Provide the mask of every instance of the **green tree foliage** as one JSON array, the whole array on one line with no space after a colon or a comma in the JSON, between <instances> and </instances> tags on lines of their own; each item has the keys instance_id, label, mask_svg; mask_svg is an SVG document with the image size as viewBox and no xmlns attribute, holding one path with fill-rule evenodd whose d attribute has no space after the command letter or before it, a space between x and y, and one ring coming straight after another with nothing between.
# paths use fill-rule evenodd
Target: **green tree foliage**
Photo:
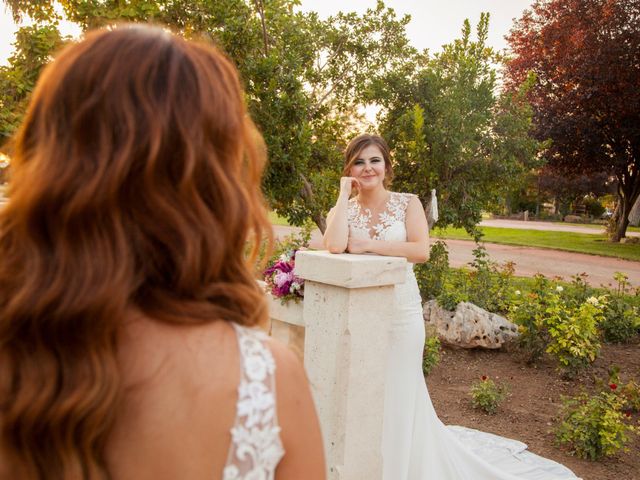
<instances>
[{"instance_id":1,"label":"green tree foliage","mask_svg":"<svg viewBox=\"0 0 640 480\"><path fill-rule=\"evenodd\" d=\"M18 126L22 118L30 94L34 87L43 65L47 63L51 54L64 42L54 22L20 28L17 32L14 51L7 66L0 67L0 146L6 143Z\"/></svg>"},{"instance_id":2,"label":"green tree foliage","mask_svg":"<svg viewBox=\"0 0 640 480\"><path fill-rule=\"evenodd\" d=\"M489 14L483 14L477 28L477 39L472 41L470 23L465 20L461 38L444 47L444 51L431 58L425 55L414 58L414 72L386 76L386 91L379 90L377 100L387 109L382 119L381 130L394 150L396 162L394 188L418 194L424 205L429 202L431 189L438 189L440 217L437 225L463 227L472 234L479 235L475 227L481 219L481 211L497 201L527 172L540 165L537 154L544 145L529 137L532 113L524 97L526 91L533 80L529 78L516 93L496 95L498 87L496 65L501 59L486 43L489 21Z\"/></svg>"},{"instance_id":3,"label":"green tree foliage","mask_svg":"<svg viewBox=\"0 0 640 480\"><path fill-rule=\"evenodd\" d=\"M264 189L272 207L294 224L300 225L310 217L323 229L324 216L335 196L341 164L341 152L346 140L358 130L356 111L367 100L371 85L414 54L404 34L409 17L400 19L381 2L361 16L341 13L324 21L315 14L295 11L296 0L192 0L114 2L103 0L61 0L65 18L80 25L84 30L113 24L120 21L161 23L190 38L203 36L213 38L235 62L243 77L250 111L266 140L270 161L264 180ZM24 14L48 23L58 21L50 0L10 0L8 4L17 19ZM7 134L15 128L17 121L8 125ZM3 81L10 73L11 67L2 73ZM18 119L22 110L18 107L14 118Z\"/></svg>"}]
</instances>

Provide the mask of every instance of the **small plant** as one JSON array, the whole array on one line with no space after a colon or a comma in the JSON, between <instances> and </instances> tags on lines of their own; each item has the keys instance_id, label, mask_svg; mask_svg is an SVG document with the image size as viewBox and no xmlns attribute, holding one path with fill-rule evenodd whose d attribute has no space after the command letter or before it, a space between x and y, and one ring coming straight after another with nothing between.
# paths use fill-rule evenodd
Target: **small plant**
<instances>
[{"instance_id":1,"label":"small plant","mask_svg":"<svg viewBox=\"0 0 640 480\"><path fill-rule=\"evenodd\" d=\"M631 340L640 330L640 318L636 308L632 306L625 300L625 296L631 292L627 274L616 272L613 279L618 283L610 298L605 313L605 319L602 323L601 328L606 341L612 343L621 343Z\"/></svg>"},{"instance_id":2,"label":"small plant","mask_svg":"<svg viewBox=\"0 0 640 480\"><path fill-rule=\"evenodd\" d=\"M449 272L449 263L447 246L443 241L439 240L431 244L429 259L427 262L415 266L414 268L422 299L425 302L439 296L443 290L446 279Z\"/></svg>"},{"instance_id":3,"label":"small plant","mask_svg":"<svg viewBox=\"0 0 640 480\"><path fill-rule=\"evenodd\" d=\"M537 274L534 278L534 285L528 293L519 293L510 308L509 318L517 325L519 330L518 345L526 354L528 363L534 363L543 355L550 341L550 337L545 324L546 309L549 303L548 297L553 294L551 283L545 276Z\"/></svg>"},{"instance_id":4,"label":"small plant","mask_svg":"<svg viewBox=\"0 0 640 480\"><path fill-rule=\"evenodd\" d=\"M560 424L556 428L556 441L561 444L568 444L577 456L592 460L614 455L620 451L628 451L626 445L630 440L630 436L638 429L629 423L629 417L623 410L625 402L623 398L616 393L617 385L612 383L609 387L609 391L604 391L591 396L585 393L570 398L562 397L561 418Z\"/></svg>"},{"instance_id":5,"label":"small plant","mask_svg":"<svg viewBox=\"0 0 640 480\"><path fill-rule=\"evenodd\" d=\"M428 375L433 368L439 363L440 359L440 353L441 345L440 340L435 336L425 338L425 343L422 366L424 376Z\"/></svg>"},{"instance_id":6,"label":"small plant","mask_svg":"<svg viewBox=\"0 0 640 480\"><path fill-rule=\"evenodd\" d=\"M507 396L508 390L506 386L502 384L497 384L491 379L484 375L480 379L472 384L470 394L472 399L472 403L475 408L479 408L487 413L492 414L496 412L499 405Z\"/></svg>"},{"instance_id":7,"label":"small plant","mask_svg":"<svg viewBox=\"0 0 640 480\"><path fill-rule=\"evenodd\" d=\"M512 284L514 265L511 261L501 265L490 260L485 248L479 244L473 251L474 259L470 265L471 269L466 269L451 271L437 296L438 303L447 310L455 310L459 302L468 301L488 311L496 313L507 313L514 289Z\"/></svg>"},{"instance_id":8,"label":"small plant","mask_svg":"<svg viewBox=\"0 0 640 480\"><path fill-rule=\"evenodd\" d=\"M606 306L606 297L589 297L583 303L567 300L564 287L553 284L542 276L537 276L534 288L511 307L510 317L519 327L519 345L528 353L530 362L536 361L545 351L555 358L565 377L573 377L580 370L594 361L600 350L599 332L598 327L604 319L604 310Z\"/></svg>"},{"instance_id":9,"label":"small plant","mask_svg":"<svg viewBox=\"0 0 640 480\"><path fill-rule=\"evenodd\" d=\"M552 296L552 302L547 308L545 322L551 340L546 351L556 358L565 376L571 378L581 369L587 366L595 360L601 348L598 327L604 318L603 309L604 309L603 298L590 297L584 304L571 308L559 301L557 296Z\"/></svg>"},{"instance_id":10,"label":"small plant","mask_svg":"<svg viewBox=\"0 0 640 480\"><path fill-rule=\"evenodd\" d=\"M624 409L625 413L630 414L633 412L640 412L640 385L633 378L626 383L625 384L620 375L620 368L614 365L609 368L609 376L606 384L600 380L596 380L596 383L604 390L611 389L611 385L617 385L613 390L624 399Z\"/></svg>"}]
</instances>

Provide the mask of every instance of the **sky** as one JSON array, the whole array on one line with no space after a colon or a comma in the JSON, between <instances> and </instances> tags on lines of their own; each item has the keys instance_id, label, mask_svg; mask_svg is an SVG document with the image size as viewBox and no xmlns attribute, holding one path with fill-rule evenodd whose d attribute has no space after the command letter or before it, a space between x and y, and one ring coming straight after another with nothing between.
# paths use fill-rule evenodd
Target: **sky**
<instances>
[{"instance_id":1,"label":"sky","mask_svg":"<svg viewBox=\"0 0 640 480\"><path fill-rule=\"evenodd\" d=\"M519 18L524 10L534 1L532 0L386 0L385 5L394 9L399 17L405 14L411 14L411 20L407 28L407 34L413 46L421 50L427 48L433 53L440 51L443 44L449 43L459 36L464 19L468 18L474 27L477 23L481 12L490 12L490 19L488 44L496 49L501 50L507 47L504 37L510 30L514 18ZM340 11L354 11L362 14L369 8L375 8L376 0L301 0L301 9L305 11L317 11L321 18L325 18ZM4 2L0 2L0 65L6 64L7 58L11 53L16 27ZM75 35L80 31L71 24L62 25L63 33Z\"/></svg>"}]
</instances>

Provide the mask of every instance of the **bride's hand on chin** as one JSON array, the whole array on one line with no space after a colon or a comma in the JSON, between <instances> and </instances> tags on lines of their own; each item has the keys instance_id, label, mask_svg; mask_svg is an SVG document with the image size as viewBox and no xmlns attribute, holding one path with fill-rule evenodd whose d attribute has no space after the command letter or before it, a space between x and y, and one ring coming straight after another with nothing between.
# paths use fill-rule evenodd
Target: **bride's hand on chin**
<instances>
[{"instance_id":1,"label":"bride's hand on chin","mask_svg":"<svg viewBox=\"0 0 640 480\"><path fill-rule=\"evenodd\" d=\"M359 254L367 252L368 240L364 239L360 239L352 237L349 237L348 241L347 250L348 253Z\"/></svg>"}]
</instances>

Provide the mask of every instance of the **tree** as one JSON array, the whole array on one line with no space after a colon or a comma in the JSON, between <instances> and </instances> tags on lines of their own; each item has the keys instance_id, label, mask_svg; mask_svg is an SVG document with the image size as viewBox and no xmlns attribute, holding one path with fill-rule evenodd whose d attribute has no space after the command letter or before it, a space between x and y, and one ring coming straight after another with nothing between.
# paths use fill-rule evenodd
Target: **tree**
<instances>
[{"instance_id":1,"label":"tree","mask_svg":"<svg viewBox=\"0 0 640 480\"><path fill-rule=\"evenodd\" d=\"M515 24L508 38L514 57L507 63L506 82L513 89L532 71L537 79L527 95L534 110L535 135L540 139L552 139L552 145L544 154L553 169L567 175L605 173L616 177L618 198L611 240L618 241L625 236L629 213L640 193L640 87L640 0L537 0Z\"/></svg>"},{"instance_id":2,"label":"tree","mask_svg":"<svg viewBox=\"0 0 640 480\"><path fill-rule=\"evenodd\" d=\"M43 66L48 60L51 54L62 45L63 40L55 24L51 23L20 28L16 35L15 50L9 58L9 65L0 67L0 139L0 145L5 144L17 128L22 118L29 96L33 89Z\"/></svg>"},{"instance_id":3,"label":"tree","mask_svg":"<svg viewBox=\"0 0 640 480\"><path fill-rule=\"evenodd\" d=\"M336 194L343 146L357 128L354 112L366 101L370 84L413 53L404 33L409 17L397 19L394 12L381 2L361 16L341 13L323 22L315 13L294 12L297 0L194 0L115 2L103 0L62 0L65 17L86 29L109 25L122 20L141 22L151 21L167 25L187 37L209 36L213 38L235 62L244 80L249 110L265 137L270 160L264 179L264 191L272 207L294 224L300 225L310 217L324 231L324 216ZM16 16L27 14L44 22L58 21L50 1L9 0L8 4Z\"/></svg>"},{"instance_id":4,"label":"tree","mask_svg":"<svg viewBox=\"0 0 640 480\"><path fill-rule=\"evenodd\" d=\"M524 82L520 91L502 95L496 95L497 85L495 63L501 59L486 44L489 21L489 14L483 14L477 28L477 41L471 41L471 25L465 20L461 38L444 47L444 51L433 58L425 56L415 62L415 69L410 76L397 75L386 83L395 86L396 90L381 96L379 101L388 109L382 119L381 129L393 149L396 161L394 187L418 194L424 204L429 202L431 188L437 189L440 200L438 226L452 225L464 228L477 237L479 233L475 226L481 219L481 212L497 201L524 174L540 164L537 154L542 145L528 135L531 124L531 112L524 95L531 81Z\"/></svg>"}]
</instances>

